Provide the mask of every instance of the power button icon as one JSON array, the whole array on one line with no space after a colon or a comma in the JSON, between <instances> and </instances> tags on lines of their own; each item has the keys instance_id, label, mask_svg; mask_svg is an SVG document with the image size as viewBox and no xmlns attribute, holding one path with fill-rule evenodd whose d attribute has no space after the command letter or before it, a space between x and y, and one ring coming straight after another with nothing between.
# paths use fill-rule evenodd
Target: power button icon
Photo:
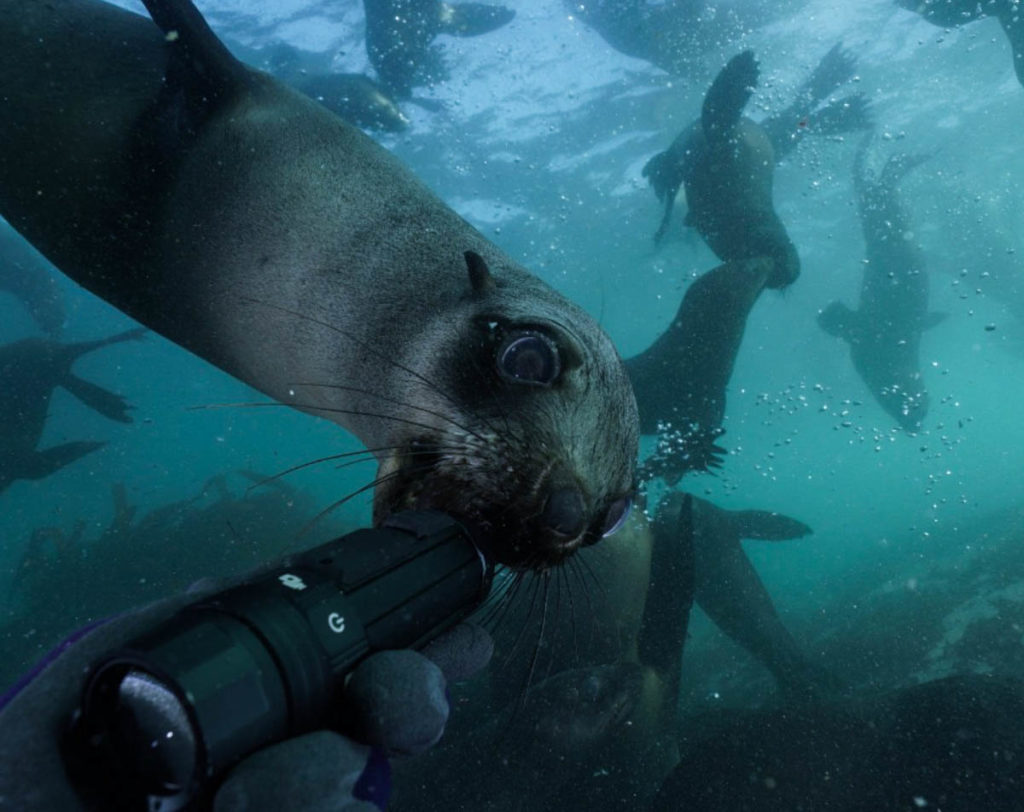
<instances>
[{"instance_id":1,"label":"power button icon","mask_svg":"<svg viewBox=\"0 0 1024 812\"><path fill-rule=\"evenodd\" d=\"M336 612L331 612L327 619L328 625L331 631L337 634L343 633L346 627L344 616Z\"/></svg>"}]
</instances>

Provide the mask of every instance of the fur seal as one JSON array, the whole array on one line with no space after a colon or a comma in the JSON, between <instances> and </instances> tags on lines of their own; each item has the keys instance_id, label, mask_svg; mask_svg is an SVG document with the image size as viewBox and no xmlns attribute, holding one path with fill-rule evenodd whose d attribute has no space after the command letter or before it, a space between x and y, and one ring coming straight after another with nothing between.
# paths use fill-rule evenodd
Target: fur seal
<instances>
[{"instance_id":1,"label":"fur seal","mask_svg":"<svg viewBox=\"0 0 1024 812\"><path fill-rule=\"evenodd\" d=\"M724 450L715 443L723 432L721 425L725 414L726 392L745 329L747 317L774 269L773 263L767 257L726 263L705 273L690 285L671 324L647 349L625 361L636 396L642 434L659 434L659 443L654 455L644 462L641 479L663 476L672 484L690 470L702 470L720 465Z\"/></svg>"},{"instance_id":2,"label":"fur seal","mask_svg":"<svg viewBox=\"0 0 1024 812\"><path fill-rule=\"evenodd\" d=\"M761 125L741 115L758 81L758 67L751 50L734 56L714 80L704 99L701 118L682 132L667 150L652 157L642 170L665 209L655 238L658 242L666 233L679 189L683 186L689 210L684 224L694 227L720 259L728 261L769 255L778 265L767 286L784 288L796 280L800 270L798 254L774 208L772 193L775 162L794 147L805 132L842 132L867 125L867 103L858 94L818 109L823 99L852 73L852 59L838 44L828 53L789 108Z\"/></svg>"},{"instance_id":3,"label":"fur seal","mask_svg":"<svg viewBox=\"0 0 1024 812\"><path fill-rule=\"evenodd\" d=\"M961 26L986 17L995 17L1002 27L1010 45L1015 72L1019 83L1024 87L1024 22L1018 0L988 0L982 3L975 0L897 0L898 4L905 9L915 12L928 22L946 29Z\"/></svg>"},{"instance_id":4,"label":"fur seal","mask_svg":"<svg viewBox=\"0 0 1024 812\"><path fill-rule=\"evenodd\" d=\"M642 172L665 205L665 212L655 238L659 241L667 230L676 194L681 184L684 188L689 209L684 223L695 228L715 254L724 261L770 257L776 266L767 284L775 288L783 288L795 281L800 271L797 252L774 208L772 194L775 159L773 148L766 132L757 124L741 114L758 80L758 67L752 51L744 51L731 59L714 80L704 99L701 118L681 133L667 150L649 160Z\"/></svg>"},{"instance_id":5,"label":"fur seal","mask_svg":"<svg viewBox=\"0 0 1024 812\"><path fill-rule=\"evenodd\" d=\"M79 357L110 344L139 339L146 330L134 329L99 340L66 344L48 339L26 339L0 347L0 378L5 383L0 401L0 427L3 433L0 457L0 493L18 479L42 479L91 452L105 446L104 442L84 441L69 442L43 450L37 450L47 416L53 389L61 387L83 403L111 420L124 423L132 423L128 406L122 397L74 375L70 368Z\"/></svg>"},{"instance_id":6,"label":"fur seal","mask_svg":"<svg viewBox=\"0 0 1024 812\"><path fill-rule=\"evenodd\" d=\"M282 403L331 420L355 434L378 458L373 510L377 520L407 505L442 509L480 526L495 560L515 567L545 569L618 528L633 498L638 440L635 402L622 361L596 322L486 240L373 141L313 101L231 57L189 0L147 0L151 21L97 0L60 0L29 4L0 0L0 78L5 91L0 136L0 212L63 272L144 324Z\"/></svg>"},{"instance_id":7,"label":"fur seal","mask_svg":"<svg viewBox=\"0 0 1024 812\"><path fill-rule=\"evenodd\" d=\"M866 258L858 308L855 312L841 302L832 302L819 314L818 323L827 332L848 342L854 367L878 403L908 433L919 431L927 414L929 402L920 367L920 339L923 331L942 321L944 314L928 313L928 275L923 254L911 238L912 232L909 216L898 195L898 184L906 174L925 160L925 156L891 155L877 178L872 178L864 166L870 136L863 140L856 154L854 165L854 187L859 217L866 246Z\"/></svg>"},{"instance_id":8,"label":"fur seal","mask_svg":"<svg viewBox=\"0 0 1024 812\"><path fill-rule=\"evenodd\" d=\"M514 10L501 6L470 2L448 3L441 0L364 0L367 53L381 83L388 92L400 99L410 99L413 86L443 81L448 76L440 54L431 43L440 34L461 37L471 37L488 33L509 23L515 15Z\"/></svg>"}]
</instances>

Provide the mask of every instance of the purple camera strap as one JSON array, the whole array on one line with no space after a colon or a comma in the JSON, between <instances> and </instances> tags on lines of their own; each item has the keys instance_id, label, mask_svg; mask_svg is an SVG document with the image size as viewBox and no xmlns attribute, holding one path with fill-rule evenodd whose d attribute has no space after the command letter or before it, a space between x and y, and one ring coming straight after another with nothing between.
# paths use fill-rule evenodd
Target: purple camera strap
<instances>
[{"instance_id":1,"label":"purple camera strap","mask_svg":"<svg viewBox=\"0 0 1024 812\"><path fill-rule=\"evenodd\" d=\"M75 631L50 651L27 672L20 677L11 687L0 696L0 711L1 713L12 700L68 648L80 640L96 628L110 620L115 616L95 620Z\"/></svg>"}]
</instances>

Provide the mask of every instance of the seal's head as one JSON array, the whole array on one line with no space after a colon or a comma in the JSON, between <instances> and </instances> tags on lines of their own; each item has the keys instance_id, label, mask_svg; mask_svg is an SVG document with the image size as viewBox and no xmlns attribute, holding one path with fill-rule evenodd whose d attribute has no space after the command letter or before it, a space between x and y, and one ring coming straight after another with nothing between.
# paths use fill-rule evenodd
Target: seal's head
<instances>
[{"instance_id":1,"label":"seal's head","mask_svg":"<svg viewBox=\"0 0 1024 812\"><path fill-rule=\"evenodd\" d=\"M415 388L414 423L394 423L387 445L395 449L381 459L381 482L375 495L375 520L402 508L436 508L461 517L479 527L486 552L496 561L515 568L541 570L560 564L576 550L618 530L628 514L635 490L638 424L635 400L623 363L607 336L588 315L533 277L511 265L493 277L479 254L466 252L470 283L456 307L426 322L417 345L422 353L391 373L404 380L388 388Z\"/></svg>"}]
</instances>

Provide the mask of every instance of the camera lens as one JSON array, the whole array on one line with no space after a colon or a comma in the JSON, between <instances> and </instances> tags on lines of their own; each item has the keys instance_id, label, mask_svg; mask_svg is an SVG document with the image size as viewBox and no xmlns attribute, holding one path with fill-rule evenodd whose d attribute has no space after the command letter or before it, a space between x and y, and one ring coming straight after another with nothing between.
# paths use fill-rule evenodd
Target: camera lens
<instances>
[{"instance_id":1,"label":"camera lens","mask_svg":"<svg viewBox=\"0 0 1024 812\"><path fill-rule=\"evenodd\" d=\"M110 740L115 746L115 756L124 766L126 771L136 776L139 781L159 792L173 796L193 783L196 763L196 743L186 710L172 690L148 673L133 669L126 674L118 687Z\"/></svg>"}]
</instances>

